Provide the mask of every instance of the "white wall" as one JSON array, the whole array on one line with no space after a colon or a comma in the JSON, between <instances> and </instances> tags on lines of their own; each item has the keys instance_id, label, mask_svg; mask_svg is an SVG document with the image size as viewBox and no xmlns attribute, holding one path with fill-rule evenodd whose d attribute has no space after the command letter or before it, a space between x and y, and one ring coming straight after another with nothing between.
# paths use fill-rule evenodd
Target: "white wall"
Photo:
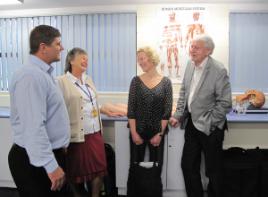
<instances>
[{"instance_id":1,"label":"white wall","mask_svg":"<svg viewBox=\"0 0 268 197\"><path fill-rule=\"evenodd\" d=\"M245 12L251 12L256 11L263 12L268 11L268 3L260 3L258 4L172 4L178 6L205 6L208 10L210 16L209 19L209 31L212 37L214 38L216 46L213 56L224 64L228 70L229 67L228 57L229 49L228 45L229 37L229 13L234 11ZM146 24L150 23L150 22L154 16L157 9L162 6L171 6L168 4L165 5L155 4L145 5L113 5L105 6L83 7L62 8L44 9L18 10L1 10L0 14L0 18L11 17L39 16L53 15L57 14L57 15L89 13L126 12L132 11L137 12L138 21L137 28L138 30L141 29L146 28ZM122 102L126 103L127 99L127 93L119 94L114 94L107 93L103 94L100 94L101 103L108 102ZM7 93L0 93L0 106L9 106L9 97ZM150 34L145 34L138 31L138 36L137 43L138 41L138 46L151 36ZM174 94L176 98L180 87L179 85L174 85ZM149 43L150 45L150 38Z\"/></svg>"},{"instance_id":2,"label":"white wall","mask_svg":"<svg viewBox=\"0 0 268 197\"><path fill-rule=\"evenodd\" d=\"M1 106L6 107L10 105L9 96L9 94L5 92L6 93L1 93L0 91L0 108Z\"/></svg>"}]
</instances>

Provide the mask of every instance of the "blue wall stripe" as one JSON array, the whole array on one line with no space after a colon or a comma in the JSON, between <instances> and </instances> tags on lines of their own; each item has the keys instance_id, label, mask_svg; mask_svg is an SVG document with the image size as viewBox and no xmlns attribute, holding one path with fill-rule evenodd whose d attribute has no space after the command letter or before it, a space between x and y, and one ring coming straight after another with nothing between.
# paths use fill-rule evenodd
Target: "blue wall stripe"
<instances>
[{"instance_id":1,"label":"blue wall stripe","mask_svg":"<svg viewBox=\"0 0 268 197\"><path fill-rule=\"evenodd\" d=\"M92 76L93 80L99 91L118 92L123 92L128 91L129 84L131 79L136 73L136 13L106 14L89 14L61 16L46 16L5 19L0 19L0 53L3 55L0 58L0 91L4 91L8 90L8 80L12 77L12 73L23 63L27 63L29 54L29 35L31 30L36 26L42 24L50 25L59 29L62 35L61 38L62 44L65 49L61 55L61 61L53 64L55 67L54 75L61 75L64 69L67 52L74 47L80 47L84 49L88 52L89 62L87 73Z\"/></svg>"},{"instance_id":2,"label":"blue wall stripe","mask_svg":"<svg viewBox=\"0 0 268 197\"><path fill-rule=\"evenodd\" d=\"M231 13L230 18L230 74L232 89L233 92L243 92L249 89L257 89L268 93L268 79L267 75L268 71L268 65L267 67L268 58L267 51L268 41L267 37L268 31L268 13Z\"/></svg>"}]
</instances>

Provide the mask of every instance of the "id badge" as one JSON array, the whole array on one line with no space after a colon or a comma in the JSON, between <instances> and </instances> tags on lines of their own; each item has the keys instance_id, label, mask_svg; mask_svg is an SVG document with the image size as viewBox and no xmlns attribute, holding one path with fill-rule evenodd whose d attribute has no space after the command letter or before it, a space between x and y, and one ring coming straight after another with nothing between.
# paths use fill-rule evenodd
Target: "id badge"
<instances>
[{"instance_id":1,"label":"id badge","mask_svg":"<svg viewBox=\"0 0 268 197\"><path fill-rule=\"evenodd\" d=\"M96 108L92 108L94 109L91 111L92 118L93 116L94 118L98 116L98 110L97 112Z\"/></svg>"}]
</instances>

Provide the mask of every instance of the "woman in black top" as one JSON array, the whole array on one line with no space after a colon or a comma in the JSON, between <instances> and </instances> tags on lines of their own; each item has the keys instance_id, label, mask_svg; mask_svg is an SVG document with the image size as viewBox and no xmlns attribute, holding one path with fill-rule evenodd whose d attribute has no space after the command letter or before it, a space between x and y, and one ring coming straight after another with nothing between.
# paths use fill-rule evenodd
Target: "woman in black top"
<instances>
[{"instance_id":1,"label":"woman in black top","mask_svg":"<svg viewBox=\"0 0 268 197\"><path fill-rule=\"evenodd\" d=\"M156 146L160 148L160 158L157 158L161 166L163 161L164 134L167 129L168 121L171 115L172 107L172 87L170 79L159 74L156 68L159 62L159 58L155 52L149 47L138 49L137 56L137 61L144 73L142 75L134 77L131 82L128 101L128 118L131 136L130 144L131 152L131 163L135 161L139 162L144 160L145 150L146 146L148 145L150 153L150 162L155 159ZM133 156L135 150L135 158Z\"/></svg>"}]
</instances>

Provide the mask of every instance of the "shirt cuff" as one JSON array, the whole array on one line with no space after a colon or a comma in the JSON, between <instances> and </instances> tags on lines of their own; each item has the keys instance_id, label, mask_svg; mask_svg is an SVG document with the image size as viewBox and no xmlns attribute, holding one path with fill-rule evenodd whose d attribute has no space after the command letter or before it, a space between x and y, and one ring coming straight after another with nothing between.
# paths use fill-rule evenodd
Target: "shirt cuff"
<instances>
[{"instance_id":1,"label":"shirt cuff","mask_svg":"<svg viewBox=\"0 0 268 197\"><path fill-rule=\"evenodd\" d=\"M55 170L56 170L59 165L58 164L56 160L57 159L53 159L53 160L46 164L44 167L47 173L51 173Z\"/></svg>"}]
</instances>

